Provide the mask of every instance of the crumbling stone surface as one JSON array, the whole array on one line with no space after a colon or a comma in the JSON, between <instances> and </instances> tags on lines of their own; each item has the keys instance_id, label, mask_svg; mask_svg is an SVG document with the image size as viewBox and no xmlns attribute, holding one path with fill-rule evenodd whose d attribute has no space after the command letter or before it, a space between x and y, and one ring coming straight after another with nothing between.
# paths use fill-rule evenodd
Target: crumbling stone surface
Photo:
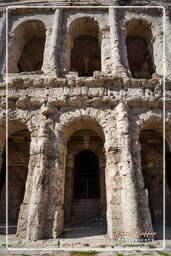
<instances>
[{"instance_id":1,"label":"crumbling stone surface","mask_svg":"<svg viewBox=\"0 0 171 256\"><path fill-rule=\"evenodd\" d=\"M80 8L68 7L65 1L62 7L49 7L16 8L9 10L8 59L7 67L4 59L5 39L5 15L3 11L8 2L4 2L0 10L0 37L2 43L0 47L0 67L2 72L0 87L0 149L1 181L4 177L5 132L6 128L8 132L8 170L9 178L8 182L9 192L9 219L17 225L17 237L24 240L35 241L46 238L57 239L62 233L65 221L72 220L72 213L74 198L74 161L76 154L86 149L95 153L98 159L100 174L100 211L99 216L106 221L108 237L114 242L116 231L129 232L155 230L155 224L162 224L163 172L164 159L162 143L163 135L163 118L165 117L167 152L171 151L171 101L170 36L166 42L166 71L164 75L164 67L163 8L122 8L104 7ZM5 196L5 180L1 184L0 204L2 211L0 215L0 222L4 222ZM166 21L166 34L170 35L170 8L167 4ZM168 203L171 199L169 187L170 181L166 179L166 190ZM166 111L163 115L164 97L165 96ZM137 44L141 44L142 52L138 52ZM91 54L95 46L98 54ZM75 59L78 54L84 59L79 60ZM167 220L171 212L168 206ZM83 38L85 45L79 41ZM8 116L8 126L6 127L6 120ZM8 97L8 103L6 99L6 92ZM117 7L120 3L116 1Z\"/></svg>"}]
</instances>

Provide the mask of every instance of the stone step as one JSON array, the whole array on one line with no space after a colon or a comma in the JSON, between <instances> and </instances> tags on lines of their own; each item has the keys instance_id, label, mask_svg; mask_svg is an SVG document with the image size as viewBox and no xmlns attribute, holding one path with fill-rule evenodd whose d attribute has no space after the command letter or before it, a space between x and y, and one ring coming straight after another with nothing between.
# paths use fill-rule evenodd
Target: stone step
<instances>
[{"instance_id":1,"label":"stone step","mask_svg":"<svg viewBox=\"0 0 171 256\"><path fill-rule=\"evenodd\" d=\"M100 218L100 200L98 199L76 199L73 201L72 210L72 222L75 223L76 223L84 221L90 221L95 220L99 218Z\"/></svg>"}]
</instances>

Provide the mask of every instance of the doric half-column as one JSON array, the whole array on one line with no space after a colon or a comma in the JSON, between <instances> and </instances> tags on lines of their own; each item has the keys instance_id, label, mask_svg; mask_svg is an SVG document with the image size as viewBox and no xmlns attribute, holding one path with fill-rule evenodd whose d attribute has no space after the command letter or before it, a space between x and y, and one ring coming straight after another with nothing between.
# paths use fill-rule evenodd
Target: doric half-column
<instances>
[{"instance_id":1,"label":"doric half-column","mask_svg":"<svg viewBox=\"0 0 171 256\"><path fill-rule=\"evenodd\" d=\"M106 29L102 29L101 34L101 68L102 72L105 72L110 73L112 71L111 68L110 49L109 51L110 41L110 33L109 28L104 28Z\"/></svg>"},{"instance_id":2,"label":"doric half-column","mask_svg":"<svg viewBox=\"0 0 171 256\"><path fill-rule=\"evenodd\" d=\"M122 184L121 179L118 168L118 164L120 161L120 150L118 150L117 140L116 136L117 132L115 119L111 118L108 123L104 131L105 137L105 142L104 146L105 150L105 157L106 161L105 172L106 196L106 202L107 210L106 214L107 226L107 231L108 235L111 239L115 239L116 232L118 231L122 231L122 213L123 211L121 201L121 194Z\"/></svg>"},{"instance_id":3,"label":"doric half-column","mask_svg":"<svg viewBox=\"0 0 171 256\"><path fill-rule=\"evenodd\" d=\"M66 155L65 148L63 141L61 141L61 137L56 128L51 127L51 131L49 134L49 138L48 142L49 142L48 150L46 149L48 156L48 178L47 199L45 193L45 201L44 206L46 210L44 212L44 220L46 217L45 230L45 236L49 238L57 238L61 233L63 229L64 217L64 193L65 171L65 159ZM42 226L44 223L42 221Z\"/></svg>"},{"instance_id":4,"label":"doric half-column","mask_svg":"<svg viewBox=\"0 0 171 256\"><path fill-rule=\"evenodd\" d=\"M117 107L116 109L117 113L117 125L118 143L121 149L122 149L121 154L120 171L120 175L122 179L122 189L121 194L122 208L124 209L123 214L123 230L127 232L134 230L136 230L138 226L138 218L137 214L138 214L136 195L135 181L133 178L133 171L134 173L131 151L130 143L131 143L129 131L129 127L128 112L129 110L127 105L123 103L120 103Z\"/></svg>"},{"instance_id":5,"label":"doric half-column","mask_svg":"<svg viewBox=\"0 0 171 256\"><path fill-rule=\"evenodd\" d=\"M54 151L56 155L56 159L54 167L55 173L54 171L53 182L53 187L55 188L55 192L53 200L53 207L54 211L53 220L52 237L55 238L59 237L63 229L64 219L64 203L65 183L65 172L66 152L67 154L66 146L63 141L60 133L57 129L56 134L56 142L54 147Z\"/></svg>"},{"instance_id":6,"label":"doric half-column","mask_svg":"<svg viewBox=\"0 0 171 256\"><path fill-rule=\"evenodd\" d=\"M47 213L48 187L48 179L49 175L48 162L48 153L51 146L49 142L49 129L46 120L42 121L37 131L36 130L31 134L30 155L28 174L26 185L25 194L23 202L21 206L19 218L18 225L17 235L28 240L37 240L41 239L45 236L46 232L46 219Z\"/></svg>"},{"instance_id":7,"label":"doric half-column","mask_svg":"<svg viewBox=\"0 0 171 256\"><path fill-rule=\"evenodd\" d=\"M159 33L155 35L153 39L154 41L153 45L154 45L153 49L155 49L154 52L155 56L154 59L154 63L156 68L155 73L160 76L164 76L165 69L164 68L164 32L161 30L157 32ZM159 52L158 49L161 49ZM168 64L167 62L166 64ZM167 66L165 67L167 68ZM167 69L165 70L167 71ZM166 53L167 55L167 52Z\"/></svg>"},{"instance_id":8,"label":"doric half-column","mask_svg":"<svg viewBox=\"0 0 171 256\"><path fill-rule=\"evenodd\" d=\"M125 232L135 232L140 229L145 231L152 229L151 220L148 204L148 200L147 196L146 191L139 180L136 180L141 178L142 182L142 173L140 176L140 169L138 172L137 167L140 168L140 166L136 166L135 162L140 160L134 158L139 157L139 154L135 155L134 147L138 143L134 143L133 137L136 135L133 132L132 127L130 127L129 112L129 106L125 103L120 103L116 108L116 119L118 140L118 144L121 151L121 156L119 170L120 176L122 181L121 198L122 210L123 208L122 215L122 230ZM142 219L143 213L142 215L142 210L146 215L146 219ZM145 209L138 209L142 204Z\"/></svg>"},{"instance_id":9,"label":"doric half-column","mask_svg":"<svg viewBox=\"0 0 171 256\"><path fill-rule=\"evenodd\" d=\"M4 63L3 63L5 55L4 52L5 54L5 48L6 32L6 14L4 11L2 18L1 17L0 28L0 73L2 72L3 66Z\"/></svg>"},{"instance_id":10,"label":"doric half-column","mask_svg":"<svg viewBox=\"0 0 171 256\"><path fill-rule=\"evenodd\" d=\"M34 131L31 137L29 169L27 179L24 199L21 208L19 216L17 235L22 238L33 241L43 239L44 237L49 238L57 238L61 233L63 229L64 217L64 194L65 172L65 166L66 148L57 129L54 129L54 124L49 120L43 118L39 126Z\"/></svg>"},{"instance_id":11,"label":"doric half-column","mask_svg":"<svg viewBox=\"0 0 171 256\"><path fill-rule=\"evenodd\" d=\"M120 173L122 180L122 187L121 196L123 212L123 231L128 232L134 232L134 234L137 230L148 231L152 231L151 217L148 202L148 194L146 189L144 189L144 185L141 167L141 162L140 149L138 129L137 127L133 127L133 125L130 120L130 113L128 105L125 103L121 103L116 107L117 115L117 126L118 142L122 150L120 166ZM138 237L138 234L134 236Z\"/></svg>"},{"instance_id":12,"label":"doric half-column","mask_svg":"<svg viewBox=\"0 0 171 256\"><path fill-rule=\"evenodd\" d=\"M52 32L52 28L47 28L46 33L46 37L44 51L43 60L42 69L45 74L46 74L52 71L50 68L50 59L49 59L50 57L49 52L51 48L51 42Z\"/></svg>"},{"instance_id":13,"label":"doric half-column","mask_svg":"<svg viewBox=\"0 0 171 256\"><path fill-rule=\"evenodd\" d=\"M47 152L49 145L49 137L47 131L48 130L43 124L39 132L38 137L33 141L32 142L33 147L31 148L32 152L31 151L32 158L31 156L32 164L34 161L35 165L34 167L33 165L34 172L32 178L32 188L31 199L29 205L28 223L27 230L26 238L30 240L37 240L43 238L45 234L46 214L47 209L48 189L48 159Z\"/></svg>"},{"instance_id":14,"label":"doric half-column","mask_svg":"<svg viewBox=\"0 0 171 256\"><path fill-rule=\"evenodd\" d=\"M160 21L158 20L154 21L156 22L152 24L151 28L152 38L150 44L151 52L150 52L153 58L153 68L155 69L155 73L154 76L156 74L160 76L164 76L164 72L167 71L167 69L165 71L165 69L164 65L165 49L167 50L167 40L165 45L164 43L164 39L169 40L170 36L170 31L168 34L168 28L167 17L165 24L167 23L166 28L166 30L164 24L164 20L162 16L161 17ZM170 49L167 53L166 51L166 56L168 56L169 58ZM161 15L165 15L162 9L161 14ZM169 22L170 24L170 21ZM167 68L167 65L166 67Z\"/></svg>"},{"instance_id":15,"label":"doric half-column","mask_svg":"<svg viewBox=\"0 0 171 256\"><path fill-rule=\"evenodd\" d=\"M111 55L112 73L116 76L123 74L121 75L123 76L127 76L126 74L126 70L124 66L121 61L120 45L119 44L120 38L119 40L118 22L117 13L118 13L116 9L112 7L110 7L109 10L109 16L110 34L110 39L111 51Z\"/></svg>"},{"instance_id":16,"label":"doric half-column","mask_svg":"<svg viewBox=\"0 0 171 256\"><path fill-rule=\"evenodd\" d=\"M56 70L57 75L59 73L60 65L60 56L61 38L62 20L63 9L61 8L57 8L55 12L53 26L51 39L50 54L50 68L53 72L53 70Z\"/></svg>"}]
</instances>

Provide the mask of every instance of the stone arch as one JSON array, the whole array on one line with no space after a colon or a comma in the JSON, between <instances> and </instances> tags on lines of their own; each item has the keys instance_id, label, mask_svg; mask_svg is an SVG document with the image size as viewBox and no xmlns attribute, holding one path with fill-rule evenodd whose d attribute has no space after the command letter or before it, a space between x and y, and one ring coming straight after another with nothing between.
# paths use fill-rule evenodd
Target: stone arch
<instances>
[{"instance_id":1,"label":"stone arch","mask_svg":"<svg viewBox=\"0 0 171 256\"><path fill-rule=\"evenodd\" d=\"M84 114L81 110L80 113L75 113L73 116L73 113L66 113L68 114L68 118L66 114L63 118L65 119L66 116L66 119L63 123L61 119L61 122L60 131L64 140L65 145L67 145L67 143L71 135L78 130L88 129L93 131L97 133L104 143L105 141L105 137L103 125L101 124L96 115L97 114L96 112L92 113L90 114L92 115Z\"/></svg>"},{"instance_id":2,"label":"stone arch","mask_svg":"<svg viewBox=\"0 0 171 256\"><path fill-rule=\"evenodd\" d=\"M144 182L144 186L148 191L148 198L152 221L153 225L160 224L164 223L163 222L163 178L164 180L163 173L163 163L164 165L163 156L163 139L159 132L153 129L144 129L140 132L141 154L141 161L142 171Z\"/></svg>"},{"instance_id":3,"label":"stone arch","mask_svg":"<svg viewBox=\"0 0 171 256\"><path fill-rule=\"evenodd\" d=\"M119 174L118 170L120 169L120 165L116 166L120 158L122 162L123 161L120 157L120 151L115 138L111 137L115 135L114 131L116 128L116 124L111 112L107 111L98 110L94 108L81 108L76 110L66 112L61 114L59 118L58 123L56 123L56 135L58 143L58 150L56 151L58 155L58 169L59 177L56 176L56 183L60 192L57 196L59 198L58 202L58 206L56 207L57 217L54 223L54 227L55 233L58 237L61 233L63 229L64 211L63 212L64 204L64 191L63 191L65 180L66 175L65 171L67 150L66 150L68 142L73 133L81 130L88 129L96 133L100 137L104 144L105 160L106 160L104 168L105 168L105 184L107 188L106 191L106 202L107 208L106 212L107 228L107 233L111 239L114 239L115 233L118 229L128 231L127 226L124 224L128 221L126 220L131 217L134 206L128 204L129 212L125 214L125 216L122 215L122 210L123 204L127 204L127 198L125 201L124 196L125 191L124 187L123 179L117 177ZM137 229L137 222L132 219L133 224ZM134 199L130 203L136 204ZM70 158L71 162L73 161L73 158ZM132 188L131 190L131 197L132 199ZM68 167L72 168L72 163L71 165ZM111 184L111 178L113 181ZM134 217L136 215L133 213Z\"/></svg>"},{"instance_id":4,"label":"stone arch","mask_svg":"<svg viewBox=\"0 0 171 256\"><path fill-rule=\"evenodd\" d=\"M157 110L155 111L148 111L144 113L140 114L138 123L139 131L144 130L152 129L159 133L162 137L163 135L163 111L161 110Z\"/></svg>"},{"instance_id":5,"label":"stone arch","mask_svg":"<svg viewBox=\"0 0 171 256\"><path fill-rule=\"evenodd\" d=\"M171 150L170 150L167 142L166 141L165 154L165 166L166 188L166 214L165 218L166 224L167 225L171 226L171 217L170 219L171 213Z\"/></svg>"},{"instance_id":6,"label":"stone arch","mask_svg":"<svg viewBox=\"0 0 171 256\"><path fill-rule=\"evenodd\" d=\"M171 217L170 219L171 213L171 138L170 134L171 128L171 123L169 119L169 114L170 113L166 112L165 133L165 140L166 138L165 147L165 168L166 186L166 205L166 217L165 215L166 225L167 225L171 226Z\"/></svg>"},{"instance_id":7,"label":"stone arch","mask_svg":"<svg viewBox=\"0 0 171 256\"><path fill-rule=\"evenodd\" d=\"M75 132L86 130L90 130L91 132L96 134L96 137L98 137L104 146L105 138L103 124L101 124L101 121L98 121L98 116L96 111L87 112L83 108L83 110L72 112L67 112L63 114L60 118L60 122L57 126L57 136L59 136L58 144L60 148L60 155L58 156L59 162L58 172L61 174L61 178L56 179L56 183L58 179L58 185L57 185L60 189L60 195L58 194L59 201L58 206L56 211L60 213L60 218L54 224L56 234L59 236L63 229L64 215L64 199L65 191L64 191L66 176L67 178L65 168L68 168L67 172L73 168L73 160L74 156L72 154L68 155L69 151L66 150L70 139ZM106 178L105 166L105 161L99 161L105 175L105 180ZM105 159L105 150L101 150L103 155ZM70 160L71 164L69 162L67 163L68 159ZM107 222L113 221L108 219ZM80 147L78 151L82 148ZM104 165L101 163L104 162ZM60 180L60 185L59 183Z\"/></svg>"},{"instance_id":8,"label":"stone arch","mask_svg":"<svg viewBox=\"0 0 171 256\"><path fill-rule=\"evenodd\" d=\"M165 145L166 153L164 157L164 148L163 131L164 133L163 124L163 118L162 111L160 112L159 110L154 113L150 111L145 114L144 113L140 115L139 132L139 139L141 146L141 166L144 186L147 190L149 208L151 213L151 217L153 226L153 230L158 233L157 238L163 238L163 232L161 227L163 223L163 209L164 175L164 167L165 159L169 150L168 142L169 142L166 135ZM171 201L171 196L169 188L168 178L166 174L166 185L165 189L166 193L166 224L170 224L170 217L171 211L170 207ZM166 131L167 133L167 126Z\"/></svg>"},{"instance_id":9,"label":"stone arch","mask_svg":"<svg viewBox=\"0 0 171 256\"><path fill-rule=\"evenodd\" d=\"M148 219L150 229L157 232L157 238L163 238L163 232L161 227L163 223L163 188L164 171L163 166L164 162L163 155L163 148L164 144L163 139L163 111L160 109L155 109L157 110L142 112L140 113L137 122L137 126L138 156L137 154L139 164L138 165L139 172L138 177L139 188L144 190L144 203L146 207L146 211L142 208L140 213L141 219L141 226L145 225L144 227L146 228L146 220ZM153 200L152 195L158 193L159 200L157 201ZM154 181L156 179L156 187ZM151 179L152 175L154 177Z\"/></svg>"},{"instance_id":10,"label":"stone arch","mask_svg":"<svg viewBox=\"0 0 171 256\"><path fill-rule=\"evenodd\" d=\"M23 201L25 193L25 189L28 172L28 168L30 152L30 143L31 141L29 129L28 129L26 124L21 121L17 120L11 121L9 119L8 147L8 205L8 212L9 232L15 232L17 227L18 219L19 217L20 207ZM0 188L0 206L1 210L0 215L0 222L2 223L6 221L6 202L5 204L6 196L6 146L4 146L2 157L3 161L2 162L0 176L1 181ZM15 230L10 228L11 224L15 226Z\"/></svg>"},{"instance_id":11,"label":"stone arch","mask_svg":"<svg viewBox=\"0 0 171 256\"><path fill-rule=\"evenodd\" d=\"M101 61L100 38L100 33L99 26L98 22L93 19L95 18L87 17L82 17L76 19L71 23L68 31L67 46L67 66L69 71L73 71L78 72L79 77L80 76L92 76L94 71L100 71L101 69ZM84 49L84 51L81 50Z\"/></svg>"},{"instance_id":12,"label":"stone arch","mask_svg":"<svg viewBox=\"0 0 171 256\"><path fill-rule=\"evenodd\" d=\"M154 68L153 53L153 37L151 25L148 21L141 19L132 19L127 22L126 27L126 38L127 52L128 60L130 71L133 77L136 78L144 78L148 79L152 77L153 73L155 72Z\"/></svg>"},{"instance_id":13,"label":"stone arch","mask_svg":"<svg viewBox=\"0 0 171 256\"><path fill-rule=\"evenodd\" d=\"M106 218L106 200L105 177L105 157L103 148L104 144L98 134L90 129L81 129L77 128L79 129L71 135L67 145L66 169L65 186L65 221L69 221L74 222L94 220L97 218L102 218L105 222ZM96 173L88 163L86 159L86 172L83 173L78 171L75 164L82 166L82 161L86 158L91 156L92 154L97 157L92 158L92 167L93 165L93 159L97 161L98 165L97 169L99 173ZM94 190L95 186L99 192L98 197ZM83 152L82 158L79 159L78 156ZM87 212L86 216L82 214L83 210ZM80 187L80 181L82 185ZM82 208L85 207L85 209Z\"/></svg>"},{"instance_id":14,"label":"stone arch","mask_svg":"<svg viewBox=\"0 0 171 256\"><path fill-rule=\"evenodd\" d=\"M46 31L44 23L41 21L36 19L34 20L27 20L18 25L12 33L14 34L13 38L11 40L9 49L8 70L9 74L10 73L29 72L34 71L41 70L43 62L44 51L45 43Z\"/></svg>"},{"instance_id":15,"label":"stone arch","mask_svg":"<svg viewBox=\"0 0 171 256\"><path fill-rule=\"evenodd\" d=\"M171 182L170 173L166 173L170 170L170 165L171 157L170 155L171 149L170 130L170 125L169 116L166 115L169 113L166 113L165 132L165 168L166 188L166 224L171 224L170 219L171 210L169 206L170 206L171 202L171 198L170 187ZM139 132L142 130L152 130L159 134L162 139L163 137L164 132L163 121L163 113L158 111L159 112L154 113L150 111L149 112L141 114L140 116L139 127ZM163 160L163 165L164 163L164 158ZM163 140L163 144L164 146L164 142Z\"/></svg>"}]
</instances>

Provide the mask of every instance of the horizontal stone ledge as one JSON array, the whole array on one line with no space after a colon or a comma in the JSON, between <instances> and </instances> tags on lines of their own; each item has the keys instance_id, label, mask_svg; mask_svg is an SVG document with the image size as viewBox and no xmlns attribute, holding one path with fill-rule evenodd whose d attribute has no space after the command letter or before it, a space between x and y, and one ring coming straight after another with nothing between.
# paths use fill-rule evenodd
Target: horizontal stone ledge
<instances>
[{"instance_id":1,"label":"horizontal stone ledge","mask_svg":"<svg viewBox=\"0 0 171 256\"><path fill-rule=\"evenodd\" d=\"M90 101L86 100L86 103L83 97L82 101L78 101L80 102L74 101L70 101L66 102L57 100L50 103L53 108L49 114L47 115L52 115L54 114L62 111L62 110L58 108L68 108L73 107L77 108L82 107L96 107L104 109L109 107L113 109L115 107L116 107L123 98L121 97L117 99L112 101L111 99L109 102L109 98L105 99L99 99L95 98L95 99ZM149 107L154 108L159 107L163 108L163 100L159 99L147 100L149 99L144 100L137 97L137 100L136 98L132 99L124 99L124 103L125 102L131 107ZM10 106L8 106L9 110L14 111L23 110L27 111L28 109L32 109L32 111L38 111L42 112L41 109L42 102L34 102L34 100L30 101L30 104L25 105L16 107L16 105L14 102L13 105L10 101ZM1 105L2 110L5 110L6 106L5 104ZM170 107L170 102L168 102L166 106Z\"/></svg>"},{"instance_id":2,"label":"horizontal stone ledge","mask_svg":"<svg viewBox=\"0 0 171 256\"><path fill-rule=\"evenodd\" d=\"M157 86L161 90L163 86L163 82L161 78L155 79L142 79L128 78L116 77L111 74L104 74L100 73L95 75L92 77L83 77L69 76L66 78L58 78L50 76L39 75L35 74L11 75L8 78L8 89L15 89L38 88L46 88L53 87L51 88L62 87L69 87L69 88L86 86L91 87L105 87L112 86L122 88L146 88L153 89ZM6 84L4 80L0 85L0 90L6 88ZM166 89L171 89L171 81L166 81Z\"/></svg>"},{"instance_id":3,"label":"horizontal stone ledge","mask_svg":"<svg viewBox=\"0 0 171 256\"><path fill-rule=\"evenodd\" d=\"M157 99L153 98L151 99L147 99L149 98L144 99L140 97L127 98L119 97L116 99L111 100L111 99L103 97L95 98L91 100L89 100L84 97L83 96L82 100L76 101L78 100L69 100L66 102L62 100L49 101L50 107L51 107L51 111L50 112L46 111L48 115L51 115L56 114L62 111L62 108L74 108L72 107L78 108L82 107L86 108L88 107L103 108L101 109L109 108L113 109L118 105L120 101L124 100L130 107L149 107L154 108L158 107L162 108L163 106L164 100L161 99L163 98ZM37 112L38 111L44 114L41 109L41 105L43 104L43 100L40 101L32 99L30 102L24 105L18 105L14 102L9 101L8 107L10 111L16 112L14 111L22 110L26 111L30 109ZM6 109L6 105L5 102L0 104L0 108L1 106L1 111ZM169 108L170 110L171 104L170 100L166 105L168 110Z\"/></svg>"},{"instance_id":4,"label":"horizontal stone ledge","mask_svg":"<svg viewBox=\"0 0 171 256\"><path fill-rule=\"evenodd\" d=\"M67 9L69 8L73 9L75 5L76 6L82 8L89 8L90 10L91 6L93 9L98 8L102 9L103 8L107 9L108 7L106 6L116 6L122 8L122 4L120 7L117 0L87 0L86 1L82 0L77 0L76 2L72 0L69 1L65 0L59 0L61 1L53 0L30 0L32 1L26 0L16 0L12 1L12 2L8 0L8 2L4 0L5 1L1 1L0 6L0 16L2 16L3 11L9 6L16 6L17 7L13 10L9 13L13 15L29 13L31 11L27 8L22 7L24 8L19 9L17 6L21 6L25 5L33 7L32 8L32 12L35 12L35 10L38 12L44 11L45 9L52 12L56 7L61 6ZM153 3L152 6L156 6L156 8L151 8L145 9L144 7L143 13L145 13L155 15L161 15L162 13L162 9L158 8L157 7L157 3ZM145 1L137 1L136 3L132 3L132 6L143 6L141 7L148 5L150 8L150 3L149 3ZM132 11L131 5L130 7L129 5L129 10L127 7L127 11ZM139 11L134 9L133 11L139 13ZM141 11L142 13L142 8Z\"/></svg>"},{"instance_id":5,"label":"horizontal stone ledge","mask_svg":"<svg viewBox=\"0 0 171 256\"><path fill-rule=\"evenodd\" d=\"M10 6L14 6L14 8L10 10L10 14L12 15L27 14L25 13L35 12L39 13L43 11L50 12L54 12L57 7L59 6L67 9L69 8L74 9L74 6L80 6L80 8L91 9L91 7L94 9L104 9L102 8L107 9L106 5L107 6L114 5L118 5L111 0L103 0L99 1L95 0L85 0L87 1L82 0L78 0L77 2L62 0L57 1L53 0L31 0L33 1L25 0L17 0L12 2L10 1L4 1L0 3L0 16L2 16L5 9ZM30 8L25 8L24 5L28 6L29 7L30 5ZM22 6L22 8L16 8L19 7Z\"/></svg>"}]
</instances>

